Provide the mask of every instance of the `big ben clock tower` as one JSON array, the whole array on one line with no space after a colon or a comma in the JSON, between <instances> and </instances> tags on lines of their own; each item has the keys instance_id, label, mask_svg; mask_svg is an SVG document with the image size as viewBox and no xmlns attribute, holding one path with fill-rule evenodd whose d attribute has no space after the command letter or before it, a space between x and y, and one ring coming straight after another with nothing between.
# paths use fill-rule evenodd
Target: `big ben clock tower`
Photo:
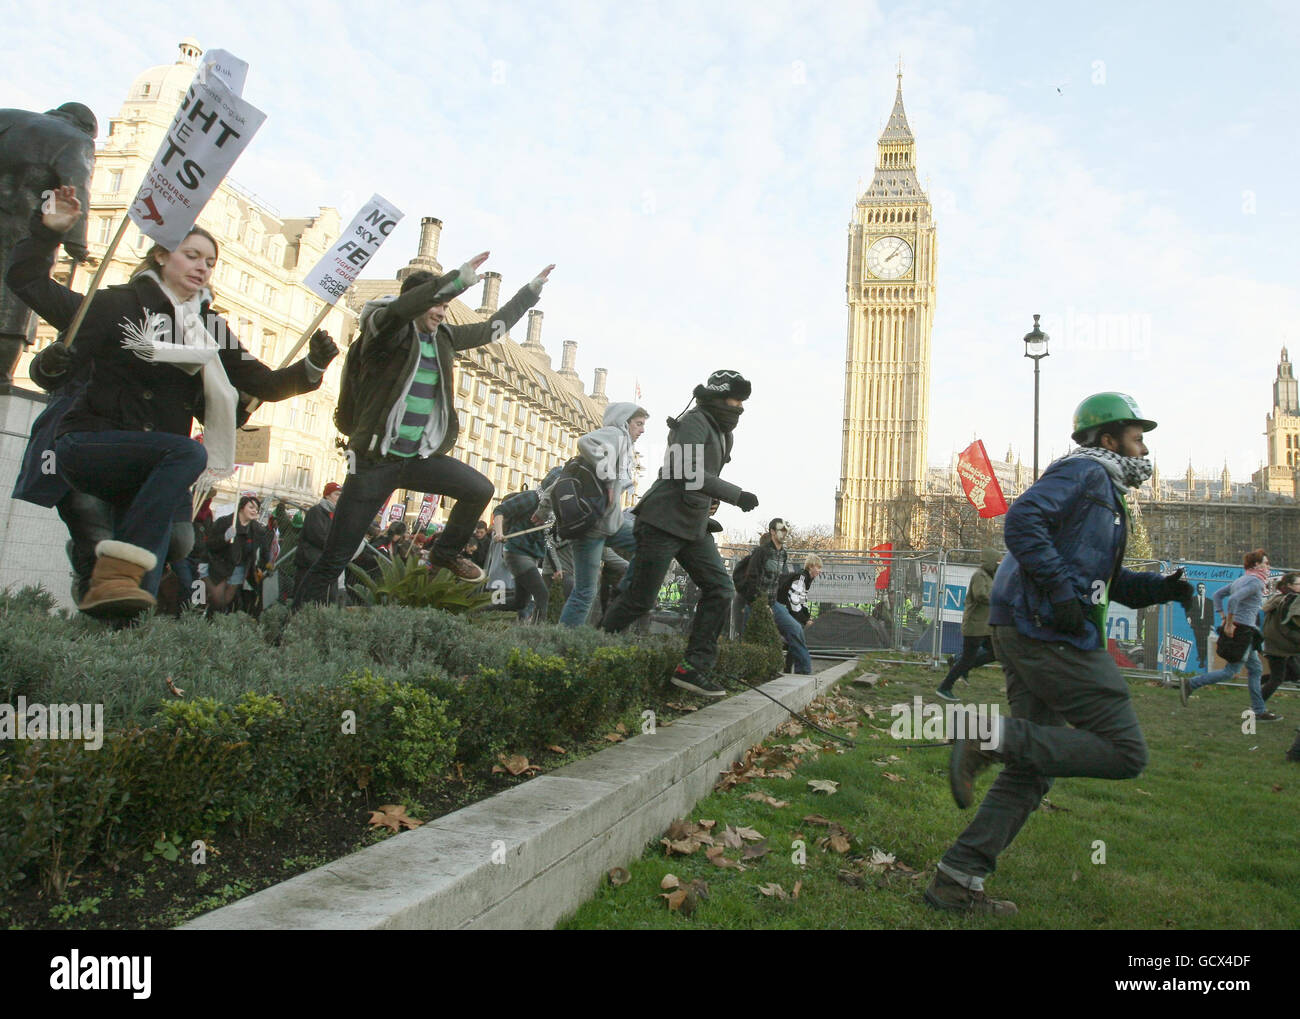
<instances>
[{"instance_id":1,"label":"big ben clock tower","mask_svg":"<svg viewBox=\"0 0 1300 1019\"><path fill-rule=\"evenodd\" d=\"M918 181L915 166L915 142L904 111L900 69L894 106L878 144L877 164L870 186L858 198L848 231L847 294L848 313L841 479L836 498L836 537L843 548L865 548L890 540L897 547L914 544L925 490L928 426L931 335L935 294L936 242L930 204Z\"/></svg>"}]
</instances>

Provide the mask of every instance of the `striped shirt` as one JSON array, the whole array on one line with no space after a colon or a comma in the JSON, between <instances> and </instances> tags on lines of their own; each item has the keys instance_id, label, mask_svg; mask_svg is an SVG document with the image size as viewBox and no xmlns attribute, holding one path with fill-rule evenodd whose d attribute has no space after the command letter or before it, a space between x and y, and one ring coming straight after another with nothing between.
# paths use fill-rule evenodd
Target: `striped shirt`
<instances>
[{"instance_id":1,"label":"striped shirt","mask_svg":"<svg viewBox=\"0 0 1300 1019\"><path fill-rule=\"evenodd\" d=\"M405 400L404 413L389 451L393 455L409 458L418 455L430 417L435 411L439 378L436 344L433 335L420 333L419 337L420 347L420 358L415 375Z\"/></svg>"}]
</instances>

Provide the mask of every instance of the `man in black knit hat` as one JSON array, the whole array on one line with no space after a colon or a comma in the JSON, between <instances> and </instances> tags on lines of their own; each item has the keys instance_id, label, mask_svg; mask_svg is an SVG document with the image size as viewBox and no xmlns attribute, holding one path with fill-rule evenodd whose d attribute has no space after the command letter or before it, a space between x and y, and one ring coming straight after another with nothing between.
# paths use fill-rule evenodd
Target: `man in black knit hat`
<instances>
[{"instance_id":1,"label":"man in black knit hat","mask_svg":"<svg viewBox=\"0 0 1300 1019\"><path fill-rule=\"evenodd\" d=\"M674 558L701 591L683 662L673 671L672 684L703 696L722 697L725 690L710 676L716 661L718 636L726 621L734 589L708 527L713 500L731 503L748 513L759 504L756 496L717 476L730 458L733 432L752 387L738 372L722 370L711 374L706 384L695 387L694 398L698 405L677 419L669 418L669 442L660 476L634 508L636 550L623 593L609 606L601 628L618 633L650 610Z\"/></svg>"}]
</instances>

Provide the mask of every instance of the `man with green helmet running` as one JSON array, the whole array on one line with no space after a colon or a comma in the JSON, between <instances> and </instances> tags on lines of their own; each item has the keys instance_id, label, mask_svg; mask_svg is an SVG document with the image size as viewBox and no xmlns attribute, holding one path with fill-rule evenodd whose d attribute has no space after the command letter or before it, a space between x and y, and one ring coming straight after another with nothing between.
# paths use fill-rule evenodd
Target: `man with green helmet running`
<instances>
[{"instance_id":1,"label":"man with green helmet running","mask_svg":"<svg viewBox=\"0 0 1300 1019\"><path fill-rule=\"evenodd\" d=\"M1133 778L1145 768L1148 751L1123 677L1106 649L1105 620L1110 599L1134 608L1191 597L1191 588L1178 571L1169 576L1125 570L1122 565L1130 517L1125 491L1138 486L1152 474L1143 435L1156 427L1126 394L1110 392L1090 396L1075 409L1073 438L1080 446L1048 467L1041 478L1015 501L1006 515L1004 534L1008 552L996 574L990 598L992 641L1005 671L1010 712L987 743L956 739L950 762L950 788L960 809L973 805L975 775L997 761L1004 765L974 819L941 860L924 898L935 908L1009 915L1017 912L1014 903L987 898L982 883L1057 777Z\"/></svg>"}]
</instances>

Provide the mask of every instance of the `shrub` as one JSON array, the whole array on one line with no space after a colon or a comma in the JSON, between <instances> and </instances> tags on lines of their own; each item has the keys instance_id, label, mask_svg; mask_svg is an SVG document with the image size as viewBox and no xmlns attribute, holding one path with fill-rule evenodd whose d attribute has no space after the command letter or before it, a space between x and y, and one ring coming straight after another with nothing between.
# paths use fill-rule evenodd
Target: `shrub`
<instances>
[{"instance_id":1,"label":"shrub","mask_svg":"<svg viewBox=\"0 0 1300 1019\"><path fill-rule=\"evenodd\" d=\"M446 569L435 571L420 563L417 553L413 552L404 559L393 559L381 554L377 556L381 577L376 581L355 563L349 563L348 569L359 582L351 589L369 605L399 605L416 608L435 608L454 614L468 613L491 605L492 594L481 587L472 587L457 579Z\"/></svg>"}]
</instances>

